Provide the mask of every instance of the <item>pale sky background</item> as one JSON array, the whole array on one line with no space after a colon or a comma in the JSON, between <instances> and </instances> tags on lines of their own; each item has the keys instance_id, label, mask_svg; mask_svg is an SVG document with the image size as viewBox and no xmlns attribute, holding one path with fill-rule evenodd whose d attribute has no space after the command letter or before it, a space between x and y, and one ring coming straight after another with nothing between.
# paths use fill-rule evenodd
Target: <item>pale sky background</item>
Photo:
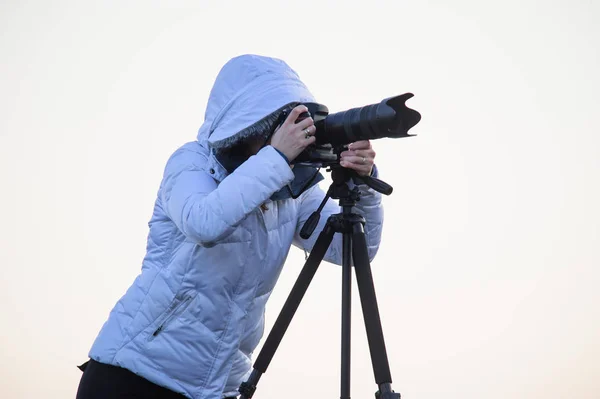
<instances>
[{"instance_id":1,"label":"pale sky background","mask_svg":"<svg viewBox=\"0 0 600 399\"><path fill-rule=\"evenodd\" d=\"M0 207L3 211L0 233L0 396L7 398L74 398L81 373L75 366L82 363L109 311L140 271L149 221L165 161L174 149L195 138L217 70L234 55L254 53L282 58L294 68L316 96L332 113L410 91L416 95L408 104L424 115L412 139L373 141L382 178L396 189L384 202L386 216L383 242L373 268L395 390L405 399L600 398L600 27L600 4L596 1L292 1L103 1L4 1L0 5ZM341 268L323 263L256 394L255 398L339 398ZM372 397L376 390L356 290L353 312L353 397ZM267 309L268 332L304 262L303 252L293 249Z\"/></svg>"}]
</instances>

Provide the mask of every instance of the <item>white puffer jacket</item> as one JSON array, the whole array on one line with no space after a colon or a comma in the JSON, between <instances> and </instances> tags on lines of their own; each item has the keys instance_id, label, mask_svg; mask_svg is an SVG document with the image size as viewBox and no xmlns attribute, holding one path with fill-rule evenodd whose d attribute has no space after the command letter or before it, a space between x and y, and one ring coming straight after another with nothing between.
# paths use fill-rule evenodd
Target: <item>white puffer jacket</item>
<instances>
[{"instance_id":1,"label":"white puffer jacket","mask_svg":"<svg viewBox=\"0 0 600 399\"><path fill-rule=\"evenodd\" d=\"M217 399L237 394L237 389L251 369L251 355L263 335L265 304L276 282L292 244L310 252L329 215L341 211L331 199L323 210L319 225L307 241L299 237L300 228L325 196L317 184L296 199L269 200L273 195L294 180L294 174L284 158L271 146L265 147L229 174L215 156L215 148L232 141L235 135L287 104L316 101L295 73L281 60L251 55L232 58L218 75L209 99L204 121L196 141L184 145L173 154L167 163L151 220L146 254L141 272L132 285L114 307L90 351L90 357L100 362L124 367L153 382L191 398ZM368 220L365 229L371 260L375 255L380 241L383 216L380 194L362 185L362 197L355 210ZM337 234L324 260L341 264L341 235ZM265 203L268 209L263 211L260 206Z\"/></svg>"}]
</instances>

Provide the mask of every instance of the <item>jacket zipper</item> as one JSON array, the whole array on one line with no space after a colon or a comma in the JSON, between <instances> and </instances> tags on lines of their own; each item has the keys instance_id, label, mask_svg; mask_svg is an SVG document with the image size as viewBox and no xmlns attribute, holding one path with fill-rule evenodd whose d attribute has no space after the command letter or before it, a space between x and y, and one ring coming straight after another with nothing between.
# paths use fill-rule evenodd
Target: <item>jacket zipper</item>
<instances>
[{"instance_id":1,"label":"jacket zipper","mask_svg":"<svg viewBox=\"0 0 600 399\"><path fill-rule=\"evenodd\" d=\"M169 312L168 312L166 317L161 323L157 329L150 335L149 339L153 339L164 330L169 323L175 319L184 311L187 304L191 301L192 297L188 296L180 302Z\"/></svg>"}]
</instances>

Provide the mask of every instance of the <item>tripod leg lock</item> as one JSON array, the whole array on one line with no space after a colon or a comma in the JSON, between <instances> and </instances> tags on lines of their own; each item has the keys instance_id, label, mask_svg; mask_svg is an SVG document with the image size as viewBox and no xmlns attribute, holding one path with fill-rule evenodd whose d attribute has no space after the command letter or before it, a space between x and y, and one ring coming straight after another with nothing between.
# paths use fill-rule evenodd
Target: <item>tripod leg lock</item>
<instances>
[{"instance_id":1,"label":"tripod leg lock","mask_svg":"<svg viewBox=\"0 0 600 399\"><path fill-rule=\"evenodd\" d=\"M386 392L385 394L381 394L380 390L379 392L378 390L375 395L376 399L401 399L401 397L400 393L392 392Z\"/></svg>"},{"instance_id":2,"label":"tripod leg lock","mask_svg":"<svg viewBox=\"0 0 600 399\"><path fill-rule=\"evenodd\" d=\"M375 394L375 398L378 399L401 399L401 397L400 393L398 393L394 392L389 383L385 383L380 386L380 390L378 390Z\"/></svg>"},{"instance_id":3,"label":"tripod leg lock","mask_svg":"<svg viewBox=\"0 0 600 399\"><path fill-rule=\"evenodd\" d=\"M247 382L242 382L239 388L239 391L242 396L242 397L250 399L252 397L256 390L256 385L253 385Z\"/></svg>"}]
</instances>

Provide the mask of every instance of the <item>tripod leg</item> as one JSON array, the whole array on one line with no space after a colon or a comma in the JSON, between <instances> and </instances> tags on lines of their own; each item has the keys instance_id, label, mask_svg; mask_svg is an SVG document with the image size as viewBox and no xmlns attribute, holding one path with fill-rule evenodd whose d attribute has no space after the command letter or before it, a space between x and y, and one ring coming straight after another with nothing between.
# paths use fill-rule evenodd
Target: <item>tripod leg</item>
<instances>
[{"instance_id":1,"label":"tripod leg","mask_svg":"<svg viewBox=\"0 0 600 399\"><path fill-rule=\"evenodd\" d=\"M242 383L240 387L241 399L251 398L256 388L256 386L261 376L267 369L286 331L324 256L332 241L335 231L329 219L318 238L284 305L255 362L254 368L247 382Z\"/></svg>"},{"instance_id":2,"label":"tripod leg","mask_svg":"<svg viewBox=\"0 0 600 399\"><path fill-rule=\"evenodd\" d=\"M352 264L351 260L352 248L352 234L344 232L343 236L342 277L342 307L341 311L342 317L341 340L341 376L340 399L350 399L351 381L351 299L352 277Z\"/></svg>"},{"instance_id":3,"label":"tripod leg","mask_svg":"<svg viewBox=\"0 0 600 399\"><path fill-rule=\"evenodd\" d=\"M353 257L358 287L366 329L371 358L376 382L380 388L377 396L381 396L391 398L399 398L400 395L392 391L391 386L392 381L377 302L368 254L367 245L362 223L356 222L353 225Z\"/></svg>"}]
</instances>

